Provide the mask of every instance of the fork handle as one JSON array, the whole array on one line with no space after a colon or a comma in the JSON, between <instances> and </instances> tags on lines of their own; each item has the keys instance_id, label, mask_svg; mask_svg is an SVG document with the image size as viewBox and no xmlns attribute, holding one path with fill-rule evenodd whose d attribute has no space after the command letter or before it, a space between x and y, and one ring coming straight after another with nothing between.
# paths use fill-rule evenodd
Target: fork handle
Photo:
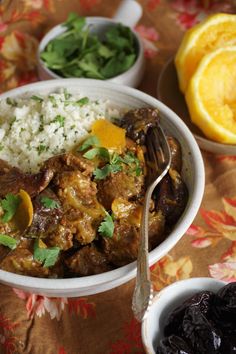
<instances>
[{"instance_id":1,"label":"fork handle","mask_svg":"<svg viewBox=\"0 0 236 354\"><path fill-rule=\"evenodd\" d=\"M150 280L150 273L148 261L148 231L149 209L151 197L153 189L148 189L145 197L142 216L140 232L140 238L138 254L137 263L137 272L135 288L132 301L132 309L135 317L138 321L142 321L147 310L151 302L153 295L153 291L152 284Z\"/></svg>"}]
</instances>

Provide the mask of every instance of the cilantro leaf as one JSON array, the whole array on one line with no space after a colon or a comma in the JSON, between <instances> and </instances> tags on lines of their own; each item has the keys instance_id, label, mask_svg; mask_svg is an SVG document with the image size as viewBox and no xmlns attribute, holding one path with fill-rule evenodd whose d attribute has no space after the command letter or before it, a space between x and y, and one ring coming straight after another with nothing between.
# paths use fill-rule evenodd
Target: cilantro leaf
<instances>
[{"instance_id":1,"label":"cilantro leaf","mask_svg":"<svg viewBox=\"0 0 236 354\"><path fill-rule=\"evenodd\" d=\"M59 247L43 248L39 247L39 240L36 240L34 244L34 259L42 263L43 263L43 267L49 267L53 266L56 262L58 258L60 252L60 248Z\"/></svg>"},{"instance_id":2,"label":"cilantro leaf","mask_svg":"<svg viewBox=\"0 0 236 354\"><path fill-rule=\"evenodd\" d=\"M95 179L100 180L105 179L111 172L111 165L107 164L105 166L100 169L101 168L97 168L93 171L93 175L95 176Z\"/></svg>"},{"instance_id":3,"label":"cilantro leaf","mask_svg":"<svg viewBox=\"0 0 236 354\"><path fill-rule=\"evenodd\" d=\"M58 115L54 118L53 122L58 122L60 126L60 127L64 127L65 121L65 117L61 116L62 115Z\"/></svg>"},{"instance_id":4,"label":"cilantro leaf","mask_svg":"<svg viewBox=\"0 0 236 354\"><path fill-rule=\"evenodd\" d=\"M107 212L106 211L106 215L104 219L101 223L98 229L99 233L104 237L109 237L110 239L113 235L114 231L114 226L113 217Z\"/></svg>"},{"instance_id":5,"label":"cilantro leaf","mask_svg":"<svg viewBox=\"0 0 236 354\"><path fill-rule=\"evenodd\" d=\"M109 161L110 157L110 155L108 149L101 147L96 147L89 150L84 154L82 155L86 158L90 160L94 159L95 157L99 157L106 161Z\"/></svg>"},{"instance_id":6,"label":"cilantro leaf","mask_svg":"<svg viewBox=\"0 0 236 354\"><path fill-rule=\"evenodd\" d=\"M20 203L21 199L19 196L11 194L7 194L5 198L0 201L0 204L3 210L4 210L4 214L1 218L1 220L5 223L11 220L15 213Z\"/></svg>"},{"instance_id":7,"label":"cilantro leaf","mask_svg":"<svg viewBox=\"0 0 236 354\"><path fill-rule=\"evenodd\" d=\"M16 248L17 244L17 240L10 236L4 234L0 234L0 244L1 244L8 247L13 250L14 249Z\"/></svg>"},{"instance_id":8,"label":"cilantro leaf","mask_svg":"<svg viewBox=\"0 0 236 354\"><path fill-rule=\"evenodd\" d=\"M44 197L46 196L40 198L42 199L40 200L44 207L49 209L53 209L61 207L60 206L58 202L48 197Z\"/></svg>"},{"instance_id":9,"label":"cilantro leaf","mask_svg":"<svg viewBox=\"0 0 236 354\"><path fill-rule=\"evenodd\" d=\"M46 146L42 144L40 144L37 148L37 150L39 155L45 151L47 150L47 146Z\"/></svg>"},{"instance_id":10,"label":"cilantro leaf","mask_svg":"<svg viewBox=\"0 0 236 354\"><path fill-rule=\"evenodd\" d=\"M89 103L89 98L88 97L84 97L75 102L75 104L81 106L85 105Z\"/></svg>"},{"instance_id":11,"label":"cilantro leaf","mask_svg":"<svg viewBox=\"0 0 236 354\"><path fill-rule=\"evenodd\" d=\"M35 95L32 95L30 98L38 102L42 103L43 102L43 98L40 97Z\"/></svg>"},{"instance_id":12,"label":"cilantro leaf","mask_svg":"<svg viewBox=\"0 0 236 354\"><path fill-rule=\"evenodd\" d=\"M13 107L17 107L17 102L13 99L12 99L9 97L6 98L6 103L11 106Z\"/></svg>"},{"instance_id":13,"label":"cilantro leaf","mask_svg":"<svg viewBox=\"0 0 236 354\"><path fill-rule=\"evenodd\" d=\"M79 148L78 150L81 151L83 151L89 148L90 147L96 147L100 145L99 139L95 136L91 136L85 140Z\"/></svg>"}]
</instances>

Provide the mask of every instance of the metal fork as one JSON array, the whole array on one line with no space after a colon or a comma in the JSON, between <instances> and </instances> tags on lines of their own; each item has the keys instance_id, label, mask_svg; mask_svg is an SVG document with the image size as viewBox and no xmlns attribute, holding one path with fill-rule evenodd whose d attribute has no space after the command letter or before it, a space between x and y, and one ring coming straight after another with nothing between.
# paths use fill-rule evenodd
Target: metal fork
<instances>
[{"instance_id":1,"label":"metal fork","mask_svg":"<svg viewBox=\"0 0 236 354\"><path fill-rule=\"evenodd\" d=\"M150 280L150 273L148 261L148 237L149 213L150 203L153 191L169 170L171 162L171 151L166 137L160 125L154 127L150 127L147 132L146 138L147 158L147 183L148 187L146 191L141 222L140 235L140 239L137 262L137 271L135 288L132 301L132 309L136 319L141 322L149 308L152 302L153 292L152 284Z\"/></svg>"}]
</instances>

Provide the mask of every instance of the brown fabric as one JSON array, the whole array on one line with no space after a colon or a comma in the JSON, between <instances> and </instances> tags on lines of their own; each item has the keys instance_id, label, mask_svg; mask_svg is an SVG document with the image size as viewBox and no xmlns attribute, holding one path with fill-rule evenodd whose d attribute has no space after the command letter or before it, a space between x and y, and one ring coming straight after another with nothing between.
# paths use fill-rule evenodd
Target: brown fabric
<instances>
[{"instance_id":1,"label":"brown fabric","mask_svg":"<svg viewBox=\"0 0 236 354\"><path fill-rule=\"evenodd\" d=\"M134 320L131 309L131 302L134 285L133 280L126 284L103 294L73 299L49 299L15 290L0 284L0 354L107 354L144 353L141 342L140 325ZM211 276L229 281L236 280L236 158L215 155L203 152L206 171L206 187L202 206L192 226L170 253L151 268L154 287L156 291L177 280L190 277ZM0 5L0 86L2 91L33 81L37 80L35 54L37 42L48 29L65 19L70 11L75 11L82 15L112 16L120 2L119 0L69 0L3 0ZM210 13L222 11L235 12L235 3L231 1L203 1L203 6L196 0L140 0L144 13L137 28L145 43L147 60L146 71L140 89L156 97L157 93L157 82L160 73L169 58L173 57L185 30Z\"/></svg>"}]
</instances>

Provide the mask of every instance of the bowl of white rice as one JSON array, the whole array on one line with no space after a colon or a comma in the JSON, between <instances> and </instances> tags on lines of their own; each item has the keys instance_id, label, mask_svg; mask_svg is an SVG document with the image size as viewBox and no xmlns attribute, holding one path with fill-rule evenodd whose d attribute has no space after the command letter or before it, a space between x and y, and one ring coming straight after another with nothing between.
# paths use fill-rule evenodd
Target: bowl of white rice
<instances>
[{"instance_id":1,"label":"bowl of white rice","mask_svg":"<svg viewBox=\"0 0 236 354\"><path fill-rule=\"evenodd\" d=\"M182 177L187 186L189 195L187 205L182 215L173 229L161 244L152 250L149 254L149 265L153 264L171 250L184 234L193 221L201 202L204 190L204 166L200 151L192 134L179 117L166 106L154 98L142 92L132 88L103 81L86 79L58 79L35 83L12 90L0 95L0 158L19 168L25 172L36 173L39 169L41 164L50 157L72 150L89 132L94 121L102 118L109 119L118 119L127 111L134 108L149 107L157 108L163 117L161 123L166 132L177 139L181 145L183 162ZM136 261L105 273L77 278L55 279L38 278L22 275L0 270L0 282L27 291L47 296L61 296L69 297L90 295L105 291L120 285L134 278L136 273Z\"/></svg>"}]
</instances>

